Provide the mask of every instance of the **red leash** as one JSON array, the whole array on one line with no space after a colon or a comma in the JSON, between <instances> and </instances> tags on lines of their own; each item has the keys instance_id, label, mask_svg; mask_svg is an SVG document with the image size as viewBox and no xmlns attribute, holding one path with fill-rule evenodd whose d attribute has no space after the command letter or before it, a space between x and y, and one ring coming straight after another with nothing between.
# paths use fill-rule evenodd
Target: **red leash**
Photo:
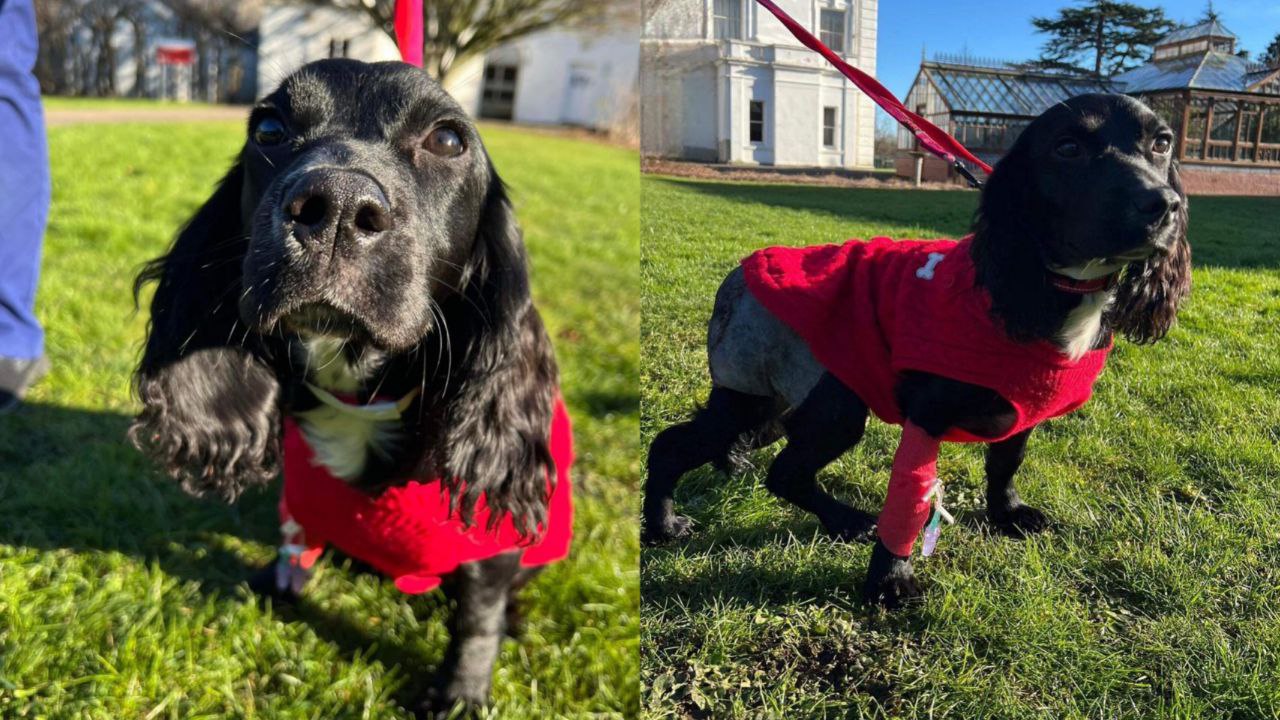
<instances>
[{"instance_id":1,"label":"red leash","mask_svg":"<svg viewBox=\"0 0 1280 720\"><path fill-rule=\"evenodd\" d=\"M981 183L960 161L957 156L974 164L989 176L992 171L991 166L976 157L954 138L924 118L910 110L873 77L850 65L770 0L755 0L762 6L769 10L803 45L820 54L856 86L912 133L931 152L949 163L975 187L981 187Z\"/></svg>"},{"instance_id":2,"label":"red leash","mask_svg":"<svg viewBox=\"0 0 1280 720\"><path fill-rule=\"evenodd\" d=\"M424 34L423 27L423 0L396 0L394 18L394 27L397 43L404 62L420 67L423 63Z\"/></svg>"}]
</instances>

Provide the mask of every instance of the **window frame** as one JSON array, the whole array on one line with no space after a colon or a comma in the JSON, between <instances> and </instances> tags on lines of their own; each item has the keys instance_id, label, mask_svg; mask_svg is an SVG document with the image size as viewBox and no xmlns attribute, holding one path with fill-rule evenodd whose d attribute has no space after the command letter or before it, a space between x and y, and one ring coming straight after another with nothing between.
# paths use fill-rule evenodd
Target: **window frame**
<instances>
[{"instance_id":1,"label":"window frame","mask_svg":"<svg viewBox=\"0 0 1280 720\"><path fill-rule=\"evenodd\" d=\"M767 144L767 112L766 101L752 98L748 100L748 141L754 145L762 145ZM753 116L757 106L759 109L759 120L756 120ZM759 139L755 138L754 129L759 126Z\"/></svg>"},{"instance_id":2,"label":"window frame","mask_svg":"<svg viewBox=\"0 0 1280 720\"><path fill-rule=\"evenodd\" d=\"M823 43L842 55L850 54L849 40L850 36L848 21L850 15L846 10L832 7L819 7L816 34ZM839 29L839 41L838 45L830 42L828 38L831 32L826 29L824 21L828 15L836 15L840 16Z\"/></svg>"},{"instance_id":3,"label":"window frame","mask_svg":"<svg viewBox=\"0 0 1280 720\"><path fill-rule=\"evenodd\" d=\"M839 106L824 106L822 108L822 140L824 149L834 150L839 148ZM830 124L826 123L830 114ZM828 141L828 133L831 137Z\"/></svg>"},{"instance_id":4,"label":"window frame","mask_svg":"<svg viewBox=\"0 0 1280 720\"><path fill-rule=\"evenodd\" d=\"M711 38L716 41L731 40L745 40L745 26L746 4L745 0L712 0L711 7ZM722 4L727 5L732 4L736 9L736 13L720 15L716 8ZM731 27L729 34L722 36L719 32L722 20L725 27L730 27L730 21L734 19L732 14L736 14L736 27Z\"/></svg>"}]
</instances>

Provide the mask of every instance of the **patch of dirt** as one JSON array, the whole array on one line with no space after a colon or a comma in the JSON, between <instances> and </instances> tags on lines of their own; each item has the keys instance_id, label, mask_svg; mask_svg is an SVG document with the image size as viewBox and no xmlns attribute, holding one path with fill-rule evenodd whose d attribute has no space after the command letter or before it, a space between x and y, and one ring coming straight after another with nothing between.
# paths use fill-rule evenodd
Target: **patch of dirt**
<instances>
[{"instance_id":1,"label":"patch of dirt","mask_svg":"<svg viewBox=\"0 0 1280 720\"><path fill-rule=\"evenodd\" d=\"M245 106L214 107L159 109L58 109L45 111L46 126L104 123L161 123L215 121L246 121L250 109Z\"/></svg>"}]
</instances>

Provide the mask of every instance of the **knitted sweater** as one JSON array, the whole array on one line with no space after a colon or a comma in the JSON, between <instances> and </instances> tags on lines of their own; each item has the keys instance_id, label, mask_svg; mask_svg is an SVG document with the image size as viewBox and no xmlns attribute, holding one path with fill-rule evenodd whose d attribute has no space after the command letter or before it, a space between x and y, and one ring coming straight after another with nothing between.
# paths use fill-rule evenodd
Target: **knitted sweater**
<instances>
[{"instance_id":1,"label":"knitted sweater","mask_svg":"<svg viewBox=\"0 0 1280 720\"><path fill-rule=\"evenodd\" d=\"M489 510L482 495L478 501L469 527L450 508L449 496L438 478L418 480L388 489L375 497L362 493L330 473L326 467L318 462L302 431L292 419L286 419L284 441L284 490L280 505L281 518L286 528L295 528L294 537L286 542L303 547L298 564L309 569L327 543L391 576L401 591L413 594L429 591L440 585L441 577L466 562L481 560L506 552L522 551L521 564L527 567L549 564L567 556L572 534L573 505L569 469L573 459L572 435L569 417L561 399L557 399L551 426L550 447L556 474L554 486L549 482L550 496L546 521L535 538L521 538L508 515L491 532L488 528Z\"/></svg>"},{"instance_id":2,"label":"knitted sweater","mask_svg":"<svg viewBox=\"0 0 1280 720\"><path fill-rule=\"evenodd\" d=\"M955 428L942 439L959 442L989 442L1010 437L1045 420L1071 412L1087 402L1112 346L1089 352L1074 362L1048 341L1018 342L1009 338L990 314L990 296L976 285L969 240L904 241L876 238L869 241L802 248L776 247L758 251L742 261L749 290L764 307L794 330L808 345L817 360L868 404L871 411L887 423L903 423L894 390L903 371L920 371L992 389L1013 405L1017 420L1002 436L981 438Z\"/></svg>"}]
</instances>

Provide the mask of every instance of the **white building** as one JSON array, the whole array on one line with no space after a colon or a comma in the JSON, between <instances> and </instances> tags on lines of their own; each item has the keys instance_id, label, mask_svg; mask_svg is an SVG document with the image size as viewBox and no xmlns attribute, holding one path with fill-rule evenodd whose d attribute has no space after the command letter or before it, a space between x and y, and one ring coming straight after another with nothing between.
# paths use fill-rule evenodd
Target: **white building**
<instances>
[{"instance_id":1,"label":"white building","mask_svg":"<svg viewBox=\"0 0 1280 720\"><path fill-rule=\"evenodd\" d=\"M668 0L646 19L642 41L643 69L641 76L641 150L648 155L701 161L794 166L873 166L875 105L822 58L798 43L778 20L752 0ZM877 0L777 0L777 4L860 70L875 74Z\"/></svg>"},{"instance_id":2,"label":"white building","mask_svg":"<svg viewBox=\"0 0 1280 720\"><path fill-rule=\"evenodd\" d=\"M605 33L588 33L551 29L530 35L489 52L486 56L452 68L445 87L473 116L526 123L575 125L600 130L616 129L635 117L638 86L639 51L636 27L619 27ZM400 56L393 40L359 11L283 3L267 6L259 29L258 96L267 95L280 81L306 62L328 57L349 57L368 61L397 60Z\"/></svg>"}]
</instances>

